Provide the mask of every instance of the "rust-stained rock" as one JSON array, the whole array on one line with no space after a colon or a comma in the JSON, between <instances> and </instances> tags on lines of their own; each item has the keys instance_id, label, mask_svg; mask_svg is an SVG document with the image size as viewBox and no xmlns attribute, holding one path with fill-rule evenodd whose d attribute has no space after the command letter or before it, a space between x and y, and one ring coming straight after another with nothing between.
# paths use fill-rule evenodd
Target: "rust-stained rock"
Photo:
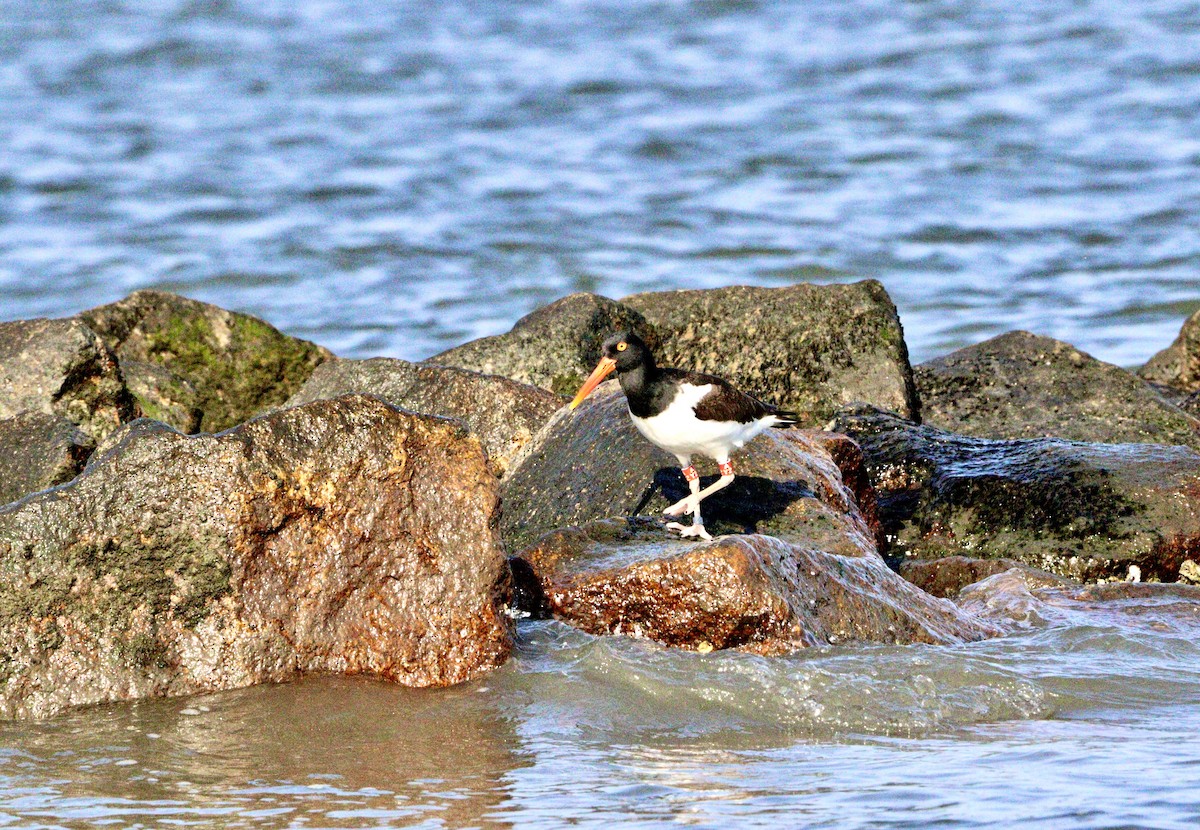
<instances>
[{"instance_id":1,"label":"rust-stained rock","mask_svg":"<svg viewBox=\"0 0 1200 830\"><path fill-rule=\"evenodd\" d=\"M881 520L892 541L892 553L928 560L959 554L975 558L1007 558L1076 579L1125 578L1131 565L1139 568L1143 579L1175 580L1183 560L1200 555L1200 454L1185 446L1073 442L1056 439L992 440L955 435L926 425L916 425L870 407L846 407L835 420L838 429L851 435L861 445L879 502Z\"/></svg>"},{"instance_id":2,"label":"rust-stained rock","mask_svg":"<svg viewBox=\"0 0 1200 830\"><path fill-rule=\"evenodd\" d=\"M180 380L167 385L169 404L202 410L200 429L209 433L223 430L278 405L299 389L317 366L334 356L327 350L308 341L290 337L257 318L165 292L141 290L120 301L83 312L77 317L100 335L121 361L136 361L161 366ZM170 409L156 393L140 400L146 415L171 422ZM186 385L195 391L196 401L187 400ZM161 377L149 388L163 390Z\"/></svg>"},{"instance_id":3,"label":"rust-stained rock","mask_svg":"<svg viewBox=\"0 0 1200 830\"><path fill-rule=\"evenodd\" d=\"M847 435L821 430L805 430L800 433L811 437L828 453L839 470L844 484L853 494L859 511L873 534L878 552L886 555L888 540L879 517L877 496L871 482L865 456L857 443Z\"/></svg>"},{"instance_id":4,"label":"rust-stained rock","mask_svg":"<svg viewBox=\"0 0 1200 830\"><path fill-rule=\"evenodd\" d=\"M613 516L661 515L661 511L689 493L675 458L647 441L632 425L622 391L614 380L603 385L576 410L560 409L529 445L502 482L503 515L502 532L510 550L519 549L550 530ZM856 506L853 493L843 484L840 470L825 447L825 439L803 430L768 430L732 456L737 480L702 503L702 515L709 533L754 532L785 536L796 531L809 538L823 531L829 550L854 555L854 549L872 545L873 531ZM717 479L716 463L698 456L693 461L705 486Z\"/></svg>"},{"instance_id":5,"label":"rust-stained rock","mask_svg":"<svg viewBox=\"0 0 1200 830\"><path fill-rule=\"evenodd\" d=\"M899 575L922 590L936 597L955 598L963 588L995 575L1012 570L1021 571L1027 583L1036 586L1069 584L1070 580L1029 566L1012 559L978 559L962 556L952 556L934 560L906 560L900 563L898 569Z\"/></svg>"},{"instance_id":6,"label":"rust-stained rock","mask_svg":"<svg viewBox=\"0 0 1200 830\"><path fill-rule=\"evenodd\" d=\"M1171 402L1143 379L1114 365L1100 361L1069 344L1023 331L1013 331L915 367L915 376L922 403L923 423L973 437L1004 439L1054 437L1087 442L1181 444L1200 449L1200 421Z\"/></svg>"},{"instance_id":7,"label":"rust-stained rock","mask_svg":"<svg viewBox=\"0 0 1200 830\"><path fill-rule=\"evenodd\" d=\"M806 426L822 426L840 405L860 400L914 419L919 418L919 408L902 327L893 302L879 281L867 280L856 283L824 285L802 284L779 288L736 287L644 293L623 298L620 302L642 314L657 332L662 348L655 352L659 365L702 371L723 377L742 390L801 415Z\"/></svg>"},{"instance_id":8,"label":"rust-stained rock","mask_svg":"<svg viewBox=\"0 0 1200 830\"><path fill-rule=\"evenodd\" d=\"M69 481L82 469L95 444L92 438L71 422L58 415L35 411L28 411L14 417L0 420L0 505L12 502L32 493Z\"/></svg>"},{"instance_id":9,"label":"rust-stained rock","mask_svg":"<svg viewBox=\"0 0 1200 830\"><path fill-rule=\"evenodd\" d=\"M76 425L94 440L99 440L124 422L137 416L136 406L126 387L116 359L100 337L77 320L31 320L0 323L0 419L10 418L25 412L38 412L58 415Z\"/></svg>"},{"instance_id":10,"label":"rust-stained rock","mask_svg":"<svg viewBox=\"0 0 1200 830\"><path fill-rule=\"evenodd\" d=\"M341 360L328 362L317 368L308 381L285 405L291 406L354 392L375 395L397 406L419 412L461 419L479 439L501 473L507 469L511 460L564 402L551 392L505 378L462 369L422 365L394 359L376 358L365 360Z\"/></svg>"},{"instance_id":11,"label":"rust-stained rock","mask_svg":"<svg viewBox=\"0 0 1200 830\"><path fill-rule=\"evenodd\" d=\"M131 430L72 483L0 509L0 713L9 717L44 717L70 705L217 690L291 678L298 672L365 673L416 686L455 684L503 663L510 647L510 631L501 610L509 574L494 529L497 506L496 481L478 441L454 421L405 412L374 398L351 396L273 413L224 433L191 437L163 428Z\"/></svg>"},{"instance_id":12,"label":"rust-stained rock","mask_svg":"<svg viewBox=\"0 0 1200 830\"><path fill-rule=\"evenodd\" d=\"M494 375L500 375L562 395L573 395L599 359L601 343L615 331L630 330L637 332L654 349L658 344L654 330L647 325L641 314L623 304L602 296L588 293L576 293L560 299L521 318L508 333L475 340L433 356L424 362L428 364L458 367Z\"/></svg>"},{"instance_id":13,"label":"rust-stained rock","mask_svg":"<svg viewBox=\"0 0 1200 830\"><path fill-rule=\"evenodd\" d=\"M550 533L517 558L536 577L550 614L593 634L621 634L652 639L664 644L703 651L736 647L764 654L779 654L818 644L858 642L907 643L947 643L978 639L994 634L992 627L974 620L947 601L933 598L898 577L869 549L856 556L839 556L798 540L787 541L759 534L726 536L701 544L666 538L655 521L613 519Z\"/></svg>"}]
</instances>

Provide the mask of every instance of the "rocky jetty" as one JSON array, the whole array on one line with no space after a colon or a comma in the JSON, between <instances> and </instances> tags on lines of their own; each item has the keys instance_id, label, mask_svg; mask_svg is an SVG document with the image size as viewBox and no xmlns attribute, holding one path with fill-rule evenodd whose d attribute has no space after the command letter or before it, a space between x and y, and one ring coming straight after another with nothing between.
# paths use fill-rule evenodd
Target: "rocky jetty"
<instances>
[{"instance_id":1,"label":"rocky jetty","mask_svg":"<svg viewBox=\"0 0 1200 830\"><path fill-rule=\"evenodd\" d=\"M1053 437L1087 442L1181 444L1200 449L1200 421L1175 405L1139 377L1116 366L1098 360L1066 343L1016 330L917 366L914 371L921 400L923 423L962 435L1002 439Z\"/></svg>"},{"instance_id":2,"label":"rocky jetty","mask_svg":"<svg viewBox=\"0 0 1200 830\"><path fill-rule=\"evenodd\" d=\"M74 481L0 510L0 714L43 717L70 705L223 689L290 678L303 671L371 674L414 686L445 685L469 679L502 664L510 647L510 630L502 611L509 576L494 528L498 503L495 480L479 442L455 421L405 412L371 397L351 396L270 414L217 436L190 437L168 429L134 430Z\"/></svg>"},{"instance_id":3,"label":"rocky jetty","mask_svg":"<svg viewBox=\"0 0 1200 830\"><path fill-rule=\"evenodd\" d=\"M1200 455L1189 447L1146 444L1101 444L1050 439L994 440L967 437L912 423L870 407L847 408L836 418L836 426L861 444L879 501L880 518L898 554L932 560L949 555L1011 559L1065 576L1086 579L1126 577L1134 565L1142 577L1174 581L1183 561L1200 553Z\"/></svg>"},{"instance_id":4,"label":"rocky jetty","mask_svg":"<svg viewBox=\"0 0 1200 830\"><path fill-rule=\"evenodd\" d=\"M365 360L341 360L328 362L317 368L305 385L285 403L292 406L355 392L374 395L399 407L419 412L461 419L479 439L500 471L506 471L515 455L527 445L534 435L564 403L560 397L545 390L500 377L466 370L414 364L394 359L376 358Z\"/></svg>"},{"instance_id":5,"label":"rocky jetty","mask_svg":"<svg viewBox=\"0 0 1200 830\"><path fill-rule=\"evenodd\" d=\"M432 357L425 362L498 374L566 395L573 394L599 358L599 346L607 335L626 328L640 334L663 365L718 374L747 392L802 415L806 426L821 426L841 404L862 400L916 419L919 409L903 331L894 305L879 282L870 280L846 285L799 285L782 288L735 287L706 290L643 293L617 301L591 294L574 294L524 317L509 333L477 340Z\"/></svg>"},{"instance_id":6,"label":"rocky jetty","mask_svg":"<svg viewBox=\"0 0 1200 830\"><path fill-rule=\"evenodd\" d=\"M1032 625L1068 609L1194 603L1200 587L1134 584L1097 586L1094 580L1200 581L1200 453L1193 317L1173 346L1135 375L1051 339L1016 331L911 369L896 309L879 283L655 292L617 300L577 293L529 314L504 334L467 343L417 364L392 359L344 360L249 316L150 290L67 319L0 323L0 716L45 717L71 705L225 689L316 672L367 674L415 686L448 686L501 666L512 648L514 616L552 617L598 636L633 636L700 653L731 648L772 656L814 646L965 642ZM768 401L803 412L807 428L767 431L733 456L737 479L702 505L711 541L682 540L667 531L660 511L689 492L674 458L641 438L615 381L602 386L574 412L561 405L594 367L604 337L623 328L639 332L664 363L718 374ZM702 485L716 480L715 464L697 457Z\"/></svg>"}]
</instances>

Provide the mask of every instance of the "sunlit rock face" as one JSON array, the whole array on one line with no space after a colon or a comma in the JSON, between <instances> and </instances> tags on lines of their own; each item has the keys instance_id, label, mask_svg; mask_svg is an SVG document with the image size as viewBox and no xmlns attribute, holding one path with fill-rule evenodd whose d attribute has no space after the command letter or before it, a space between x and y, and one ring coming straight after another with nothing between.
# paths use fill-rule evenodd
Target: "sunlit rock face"
<instances>
[{"instance_id":1,"label":"sunlit rock face","mask_svg":"<svg viewBox=\"0 0 1200 830\"><path fill-rule=\"evenodd\" d=\"M0 509L0 713L10 717L42 717L76 704L225 689L288 678L307 671L374 675L412 686L445 686L477 676L503 663L511 646L510 628L501 610L509 576L496 534L497 482L479 442L454 421L406 412L371 397L348 396L273 413L219 435L186 436L160 424L131 429L70 484Z\"/></svg>"}]
</instances>

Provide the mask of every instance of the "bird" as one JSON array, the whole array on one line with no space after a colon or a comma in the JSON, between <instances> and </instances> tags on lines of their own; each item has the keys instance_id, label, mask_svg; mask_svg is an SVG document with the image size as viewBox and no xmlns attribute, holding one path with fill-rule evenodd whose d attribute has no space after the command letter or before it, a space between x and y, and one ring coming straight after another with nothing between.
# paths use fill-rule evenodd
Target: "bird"
<instances>
[{"instance_id":1,"label":"bird","mask_svg":"<svg viewBox=\"0 0 1200 830\"><path fill-rule=\"evenodd\" d=\"M569 408L574 411L614 370L625 395L632 422L644 438L677 458L690 495L663 510L667 516L693 515L692 526L670 521L665 527L685 537L712 540L704 527L699 503L730 484L736 476L729 456L769 427L788 428L800 422L799 414L778 408L741 391L722 378L698 372L658 366L648 345L632 331L621 331L609 337L602 343L600 360L579 389ZM702 490L698 473L690 461L696 454L710 457L718 463L721 478Z\"/></svg>"}]
</instances>

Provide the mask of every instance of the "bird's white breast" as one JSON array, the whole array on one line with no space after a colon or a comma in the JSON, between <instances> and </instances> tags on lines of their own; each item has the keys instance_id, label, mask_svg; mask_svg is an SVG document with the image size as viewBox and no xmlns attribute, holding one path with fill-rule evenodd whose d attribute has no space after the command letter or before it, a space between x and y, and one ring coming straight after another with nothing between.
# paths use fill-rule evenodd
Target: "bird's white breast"
<instances>
[{"instance_id":1,"label":"bird's white breast","mask_svg":"<svg viewBox=\"0 0 1200 830\"><path fill-rule=\"evenodd\" d=\"M631 414L632 421L641 434L654 444L678 455L704 454L710 457L726 458L731 451L742 446L768 426L767 419L744 423L704 420L695 417L694 406L712 390L712 384L697 386L685 383L667 408L659 414L644 418Z\"/></svg>"}]
</instances>

